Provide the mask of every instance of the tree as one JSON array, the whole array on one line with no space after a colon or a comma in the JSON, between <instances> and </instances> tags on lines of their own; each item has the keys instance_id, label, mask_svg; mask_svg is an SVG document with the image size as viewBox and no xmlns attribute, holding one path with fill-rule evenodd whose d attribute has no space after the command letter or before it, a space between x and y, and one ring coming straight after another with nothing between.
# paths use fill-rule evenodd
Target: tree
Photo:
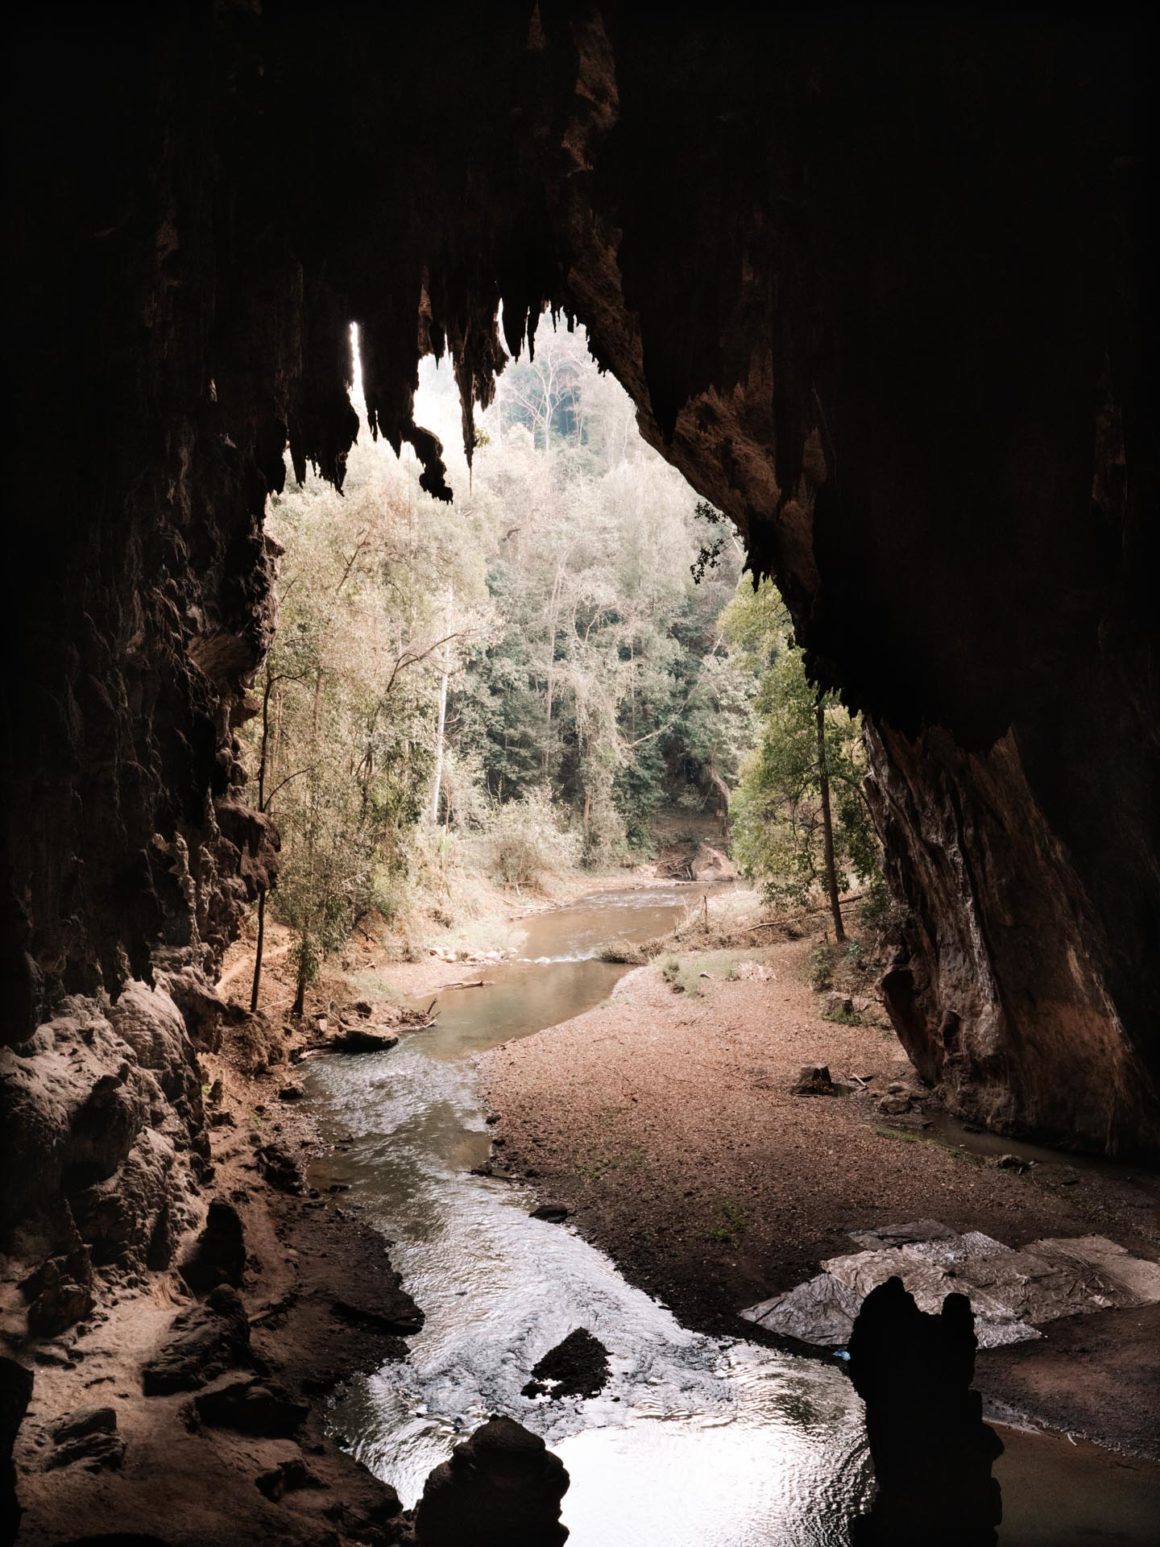
<instances>
[{"instance_id":1,"label":"tree","mask_svg":"<svg viewBox=\"0 0 1160 1547\"><path fill-rule=\"evenodd\" d=\"M761 675L755 706L759 727L757 745L744 762L735 802L735 854L745 874L762 879L770 900L803 903L820 890L830 911L837 941L845 938L839 897L852 875L869 881L878 871L877 841L862 790L865 762L859 726L834 695L822 693L807 679L800 650L793 644L788 616L770 581L763 581L757 589L743 587L726 613L724 624L734 643Z\"/></svg>"}]
</instances>

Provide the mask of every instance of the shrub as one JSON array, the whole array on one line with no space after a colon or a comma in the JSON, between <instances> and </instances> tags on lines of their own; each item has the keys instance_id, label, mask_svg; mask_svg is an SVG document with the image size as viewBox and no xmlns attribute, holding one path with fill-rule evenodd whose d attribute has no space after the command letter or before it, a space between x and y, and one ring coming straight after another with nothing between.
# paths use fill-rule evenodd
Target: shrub
<instances>
[{"instance_id":1,"label":"shrub","mask_svg":"<svg viewBox=\"0 0 1160 1547\"><path fill-rule=\"evenodd\" d=\"M541 886L545 879L571 867L576 863L577 840L561 824L548 792L540 789L499 807L492 819L489 839L491 871L495 879L506 885L534 888Z\"/></svg>"}]
</instances>

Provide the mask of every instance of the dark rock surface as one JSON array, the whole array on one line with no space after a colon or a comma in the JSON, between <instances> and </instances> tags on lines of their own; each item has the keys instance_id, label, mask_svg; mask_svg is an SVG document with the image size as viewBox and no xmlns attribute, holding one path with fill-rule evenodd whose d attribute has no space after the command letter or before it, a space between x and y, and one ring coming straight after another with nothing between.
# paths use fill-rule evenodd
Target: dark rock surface
<instances>
[{"instance_id":1,"label":"dark rock surface","mask_svg":"<svg viewBox=\"0 0 1160 1547\"><path fill-rule=\"evenodd\" d=\"M608 1349L585 1328L577 1328L539 1360L533 1368L532 1377L521 1390L525 1397L547 1396L553 1398L576 1397L586 1398L597 1395L607 1382L609 1374Z\"/></svg>"},{"instance_id":2,"label":"dark rock surface","mask_svg":"<svg viewBox=\"0 0 1160 1547\"><path fill-rule=\"evenodd\" d=\"M244 1306L235 1291L226 1285L213 1290L205 1303L182 1312L174 1319L164 1343L143 1369L143 1388L146 1395L159 1395L201 1388L226 1370L250 1363L250 1329Z\"/></svg>"},{"instance_id":3,"label":"dark rock surface","mask_svg":"<svg viewBox=\"0 0 1160 1547\"><path fill-rule=\"evenodd\" d=\"M451 1459L431 1471L414 1514L415 1540L419 1547L537 1547L560 1547L569 1533L560 1523L561 1501L568 1486L568 1474L559 1459L546 1449L544 1442L510 1418L493 1417L454 1449Z\"/></svg>"},{"instance_id":4,"label":"dark rock surface","mask_svg":"<svg viewBox=\"0 0 1160 1547\"><path fill-rule=\"evenodd\" d=\"M308 1404L294 1398L278 1384L255 1377L228 1381L212 1390L199 1393L193 1400L194 1409L203 1423L257 1436L290 1437L301 1428L310 1411Z\"/></svg>"},{"instance_id":5,"label":"dark rock surface","mask_svg":"<svg viewBox=\"0 0 1160 1547\"><path fill-rule=\"evenodd\" d=\"M16 1474L12 1456L15 1439L32 1396L34 1378L31 1371L7 1356L0 1356L0 1543L15 1540L21 1516L16 1487Z\"/></svg>"}]
</instances>

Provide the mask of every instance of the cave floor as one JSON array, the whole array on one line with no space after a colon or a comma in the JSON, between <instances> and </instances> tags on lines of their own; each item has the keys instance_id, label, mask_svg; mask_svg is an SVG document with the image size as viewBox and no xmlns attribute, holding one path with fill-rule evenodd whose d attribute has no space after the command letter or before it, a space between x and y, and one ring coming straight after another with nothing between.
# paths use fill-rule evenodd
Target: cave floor
<instances>
[{"instance_id":1,"label":"cave floor","mask_svg":"<svg viewBox=\"0 0 1160 1547\"><path fill-rule=\"evenodd\" d=\"M517 1176L532 1171L539 1195L568 1206L577 1229L611 1254L628 1278L672 1306L683 1323L703 1331L752 1336L738 1311L815 1275L822 1261L854 1250L848 1233L927 1217L1019 1247L1039 1237L1100 1234L1142 1257L1160 1260L1160 1179L1148 1171L1037 1150L1022 1154L1018 1141L973 1135L945 1116L919 1085L895 1038L871 1004L855 1026L822 1018L826 1001L808 986L810 942L799 939L758 951L684 952L630 974L605 1004L560 1026L496 1049L485 1061L490 1103L500 1119L504 1166ZM1160 1306L1071 1317L1046 1325L1044 1339L980 1355L979 1384L995 1414L1073 1433L1137 1456L1160 1457ZM803 1065L826 1064L841 1090L849 1079L856 1093L825 1097L790 1093Z\"/></svg>"}]
</instances>

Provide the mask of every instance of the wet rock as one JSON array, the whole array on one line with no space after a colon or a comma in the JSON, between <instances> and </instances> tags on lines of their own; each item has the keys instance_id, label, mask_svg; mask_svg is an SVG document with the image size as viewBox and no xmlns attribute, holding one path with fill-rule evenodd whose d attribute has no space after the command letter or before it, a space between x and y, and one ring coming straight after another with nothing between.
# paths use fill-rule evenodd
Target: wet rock
<instances>
[{"instance_id":1,"label":"wet rock","mask_svg":"<svg viewBox=\"0 0 1160 1547\"><path fill-rule=\"evenodd\" d=\"M31 1398L34 1381L33 1373L9 1357L0 1357L0 1541L8 1542L15 1540L22 1512L17 1499L15 1469L12 1457L15 1439Z\"/></svg>"},{"instance_id":2,"label":"wet rock","mask_svg":"<svg viewBox=\"0 0 1160 1547\"><path fill-rule=\"evenodd\" d=\"M304 1186L301 1170L297 1161L280 1145L271 1143L260 1146L256 1154L259 1172L268 1183L277 1190L294 1195L302 1194Z\"/></svg>"},{"instance_id":3,"label":"wet rock","mask_svg":"<svg viewBox=\"0 0 1160 1547\"><path fill-rule=\"evenodd\" d=\"M159 1395L201 1388L231 1367L248 1364L250 1360L250 1327L241 1299L232 1287L223 1285L213 1291L206 1302L182 1312L175 1318L160 1350L143 1368L143 1388L146 1395Z\"/></svg>"},{"instance_id":4,"label":"wet rock","mask_svg":"<svg viewBox=\"0 0 1160 1547\"><path fill-rule=\"evenodd\" d=\"M838 1094L827 1065L804 1065L800 1070L797 1079L790 1089L791 1094L802 1096L830 1096Z\"/></svg>"},{"instance_id":5,"label":"wet rock","mask_svg":"<svg viewBox=\"0 0 1160 1547\"><path fill-rule=\"evenodd\" d=\"M242 1221L233 1205L221 1198L214 1198L209 1205L205 1225L194 1247L181 1266L179 1273L195 1294L205 1294L222 1284L240 1287L245 1264L246 1251Z\"/></svg>"},{"instance_id":6,"label":"wet rock","mask_svg":"<svg viewBox=\"0 0 1160 1547\"><path fill-rule=\"evenodd\" d=\"M304 1489L321 1489L326 1486L307 1466L301 1459L295 1458L282 1462L277 1466L261 1473L255 1479L256 1487L271 1501L277 1502L287 1493Z\"/></svg>"},{"instance_id":7,"label":"wet rock","mask_svg":"<svg viewBox=\"0 0 1160 1547\"><path fill-rule=\"evenodd\" d=\"M522 1388L522 1394L527 1397L547 1396L553 1398L576 1397L586 1398L595 1396L602 1390L609 1377L608 1351L605 1346L585 1328L577 1328L533 1366L532 1377Z\"/></svg>"},{"instance_id":8,"label":"wet rock","mask_svg":"<svg viewBox=\"0 0 1160 1547\"><path fill-rule=\"evenodd\" d=\"M49 1432L55 1447L44 1457L43 1468L47 1471L82 1462L89 1471L118 1468L121 1464L126 1444L117 1431L117 1415L112 1407L87 1407L67 1414L50 1427Z\"/></svg>"},{"instance_id":9,"label":"wet rock","mask_svg":"<svg viewBox=\"0 0 1160 1547\"><path fill-rule=\"evenodd\" d=\"M530 1214L531 1218L553 1223L562 1222L568 1218L570 1211L566 1206L558 1203L544 1203L532 1210Z\"/></svg>"},{"instance_id":10,"label":"wet rock","mask_svg":"<svg viewBox=\"0 0 1160 1547\"><path fill-rule=\"evenodd\" d=\"M384 1298L378 1306L361 1305L342 1298L333 1301L332 1309L341 1320L374 1332L395 1336L411 1336L421 1330L425 1318L408 1294L400 1287L401 1281L398 1274L390 1273L389 1278L394 1280L393 1289L389 1282L384 1284Z\"/></svg>"},{"instance_id":11,"label":"wet rock","mask_svg":"<svg viewBox=\"0 0 1160 1547\"><path fill-rule=\"evenodd\" d=\"M430 1473L415 1513L415 1540L419 1547L549 1547L560 1547L569 1534L560 1521L561 1501L568 1487L568 1475L560 1459L547 1450L543 1440L509 1418L493 1417L454 1450L452 1457Z\"/></svg>"},{"instance_id":12,"label":"wet rock","mask_svg":"<svg viewBox=\"0 0 1160 1547\"><path fill-rule=\"evenodd\" d=\"M344 1026L335 1034L327 1040L326 1051L348 1054L363 1054L385 1052L397 1045L399 1037L392 1033L360 1027Z\"/></svg>"},{"instance_id":13,"label":"wet rock","mask_svg":"<svg viewBox=\"0 0 1160 1547\"><path fill-rule=\"evenodd\" d=\"M295 1398L280 1385L254 1377L231 1381L195 1396L193 1405L199 1419L207 1425L227 1428L253 1436L290 1438L299 1430L309 1414L309 1404Z\"/></svg>"}]
</instances>

